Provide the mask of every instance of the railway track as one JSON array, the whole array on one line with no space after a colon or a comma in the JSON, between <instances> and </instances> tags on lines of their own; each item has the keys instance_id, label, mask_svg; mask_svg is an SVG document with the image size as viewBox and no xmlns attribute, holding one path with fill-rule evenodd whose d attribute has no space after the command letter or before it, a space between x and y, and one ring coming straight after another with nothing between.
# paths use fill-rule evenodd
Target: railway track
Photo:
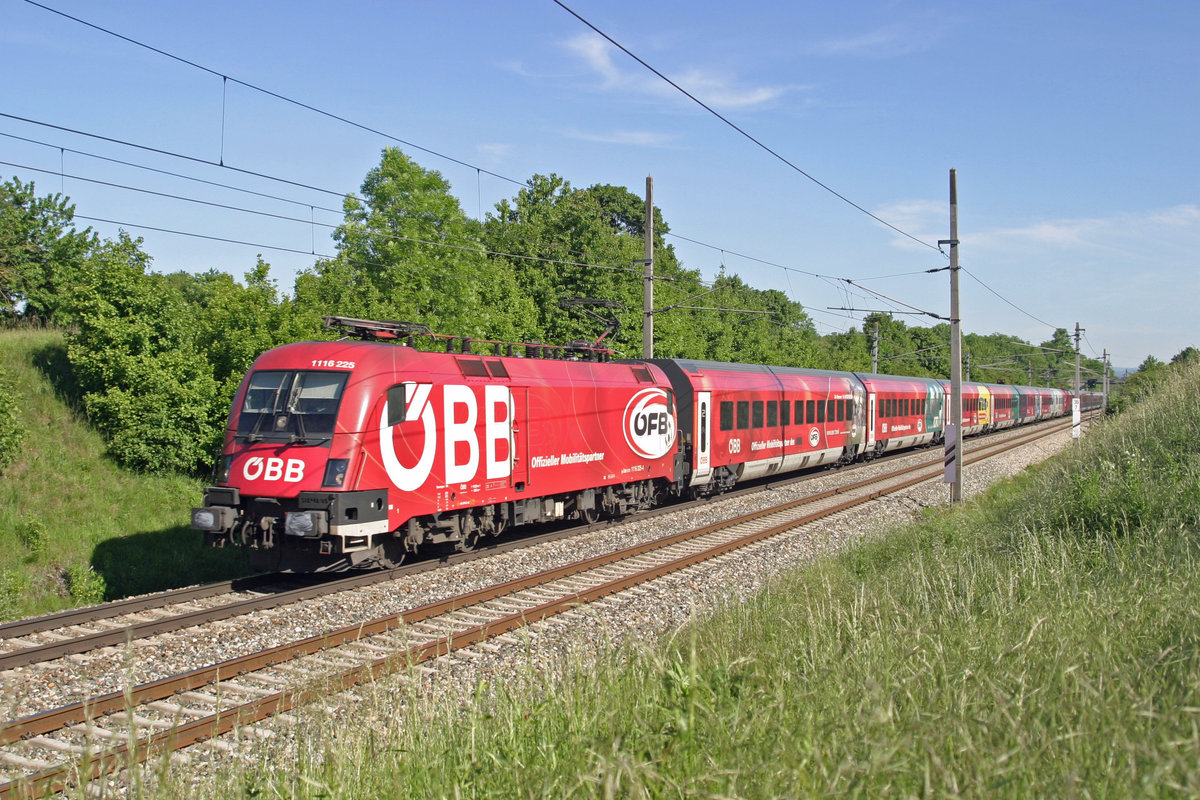
<instances>
[{"instance_id":1,"label":"railway track","mask_svg":"<svg viewBox=\"0 0 1200 800\"><path fill-rule=\"evenodd\" d=\"M577 613L580 606L754 544L910 486L941 476L941 460L909 466L757 512L482 589L164 679L0 725L0 764L10 782L0 785L0 798L41 795L139 762L154 753L186 747L383 675L421 668L423 663L468 647L493 648L497 642L514 644L513 631L552 616ZM969 455L969 461L989 457L1063 430L1062 424L1027 432L1002 443L981 442Z\"/></svg>"},{"instance_id":2,"label":"railway track","mask_svg":"<svg viewBox=\"0 0 1200 800\"><path fill-rule=\"evenodd\" d=\"M191 587L28 619L0 625L0 671L41 663L68 656L78 655L151 637L386 582L512 550L536 545L612 525L612 520L587 526L573 525L530 536L496 542L475 550L412 563L396 568L340 577L293 575L263 575ZM785 478L764 481L720 495L723 500L812 480L813 472ZM710 502L705 499L656 508L619 522L678 512ZM995 436L1045 429L1028 427L998 432ZM911 451L900 451L873 463L914 455ZM1062 419L1044 423L1057 429L1066 424ZM972 439L972 446L980 446L992 439ZM858 464L844 470L848 473L867 465Z\"/></svg>"}]
</instances>

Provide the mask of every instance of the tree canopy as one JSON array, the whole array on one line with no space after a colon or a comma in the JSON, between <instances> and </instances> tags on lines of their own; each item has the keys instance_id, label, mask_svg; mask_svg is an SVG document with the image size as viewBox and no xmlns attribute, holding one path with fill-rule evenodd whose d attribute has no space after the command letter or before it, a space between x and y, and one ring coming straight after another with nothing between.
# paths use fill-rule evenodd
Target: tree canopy
<instances>
[{"instance_id":1,"label":"tree canopy","mask_svg":"<svg viewBox=\"0 0 1200 800\"><path fill-rule=\"evenodd\" d=\"M337 315L423 323L438 333L486 339L558 344L594 340L604 331L606 314L620 322L617 334L604 342L623 358L641 356L645 241L644 199L623 187L601 184L577 189L558 175L536 175L479 221L466 216L443 175L420 166L398 149L388 147L363 181L360 193L346 198L334 258L320 259L296 277L291 296L279 292L261 255L240 282L223 270L159 274L140 240L123 233L103 242L90 229L76 230L73 207L62 195L37 196L33 185L13 180L0 185L0 316L68 326L68 355L85 412L106 437L112 457L132 469L202 473L217 456L232 395L257 354L282 343L334 336L321 325L322 316ZM722 267L711 281L682 264L666 237L670 229L660 209L654 208L654 350L657 356L867 371L877 326L880 373L949 377L949 325L912 326L885 313L871 314L855 329L819 337L804 307L780 291L758 289ZM1000 333L964 336L963 345L971 380L1068 386L1074 375L1074 343L1062 327L1038 346ZM578 298L598 299L601 307L562 306ZM1172 358L1173 364L1200 358L1193 347ZM1151 377L1162 365L1148 357L1142 372ZM1099 375L1101 363L1086 358L1085 374Z\"/></svg>"}]
</instances>

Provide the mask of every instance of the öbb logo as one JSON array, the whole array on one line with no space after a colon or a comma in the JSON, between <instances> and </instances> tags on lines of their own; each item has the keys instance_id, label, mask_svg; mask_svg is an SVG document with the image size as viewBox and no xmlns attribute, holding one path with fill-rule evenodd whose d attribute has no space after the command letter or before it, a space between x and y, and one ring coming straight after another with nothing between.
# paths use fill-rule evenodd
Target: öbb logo
<instances>
[{"instance_id":1,"label":"\u00f6bb logo","mask_svg":"<svg viewBox=\"0 0 1200 800\"><path fill-rule=\"evenodd\" d=\"M251 482L261 478L268 481L300 482L303 478L304 470L304 462L299 459L284 459L276 457L266 458L254 457L247 460L243 467L243 476Z\"/></svg>"},{"instance_id":2,"label":"\u00f6bb logo","mask_svg":"<svg viewBox=\"0 0 1200 800\"><path fill-rule=\"evenodd\" d=\"M479 397L473 387L447 384L440 387L441 395L440 414L444 436L442 451L444 484L464 483L477 479L482 454L487 479L505 478L512 474L513 445L512 441L513 401L511 392L506 386L488 385L483 387L484 433L482 447L476 430L480 409ZM438 417L432 397L434 385L405 382L405 413L402 421L393 427L388 425L389 412L385 402L380 419L380 450L385 469L395 486L403 491L414 491L420 488L432 474L438 449ZM413 466L402 465L396 449L396 429L403 427L401 438L410 454L420 451ZM420 427L410 424L420 422Z\"/></svg>"},{"instance_id":3,"label":"\u00f6bb logo","mask_svg":"<svg viewBox=\"0 0 1200 800\"><path fill-rule=\"evenodd\" d=\"M657 459L669 452L675 440L676 426L673 410L670 405L667 391L660 388L647 388L636 393L626 406L623 416L623 430L626 442L636 455L649 459Z\"/></svg>"}]
</instances>

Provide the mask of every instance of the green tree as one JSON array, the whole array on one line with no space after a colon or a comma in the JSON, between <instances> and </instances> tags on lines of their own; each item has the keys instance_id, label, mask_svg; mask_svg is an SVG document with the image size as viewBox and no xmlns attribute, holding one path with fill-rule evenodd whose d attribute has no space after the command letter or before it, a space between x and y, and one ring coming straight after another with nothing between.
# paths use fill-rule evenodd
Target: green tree
<instances>
[{"instance_id":1,"label":"green tree","mask_svg":"<svg viewBox=\"0 0 1200 800\"><path fill-rule=\"evenodd\" d=\"M1170 364L1186 365L1200 362L1200 352L1194 347L1188 346L1172 357Z\"/></svg>"},{"instance_id":2,"label":"green tree","mask_svg":"<svg viewBox=\"0 0 1200 800\"><path fill-rule=\"evenodd\" d=\"M74 322L68 313L76 287L79 269L89 250L95 245L96 237L89 227L79 232L74 225L74 207L60 194L37 197L33 181L25 185L15 178L0 184L0 316L17 316L62 324Z\"/></svg>"},{"instance_id":3,"label":"green tree","mask_svg":"<svg viewBox=\"0 0 1200 800\"><path fill-rule=\"evenodd\" d=\"M209 466L221 436L227 408L223 407L209 361L196 348L198 326L183 297L163 276L147 272L151 259L141 248L141 242L122 232L117 240L101 243L85 263L73 309L79 328L69 337L68 354L90 422L106 437L110 454L121 465L147 472L199 472Z\"/></svg>"},{"instance_id":4,"label":"green tree","mask_svg":"<svg viewBox=\"0 0 1200 800\"><path fill-rule=\"evenodd\" d=\"M369 172L361 188L361 197L348 197L344 204L346 218L335 234L339 253L334 259L321 261L298 276L295 285L295 308L313 321L327 314L420 322L437 331L483 338L510 338L520 333L533 313L532 305L521 295L506 262L488 258L481 243L479 225L465 216L447 181L438 172L423 169L396 148L384 149L380 165Z\"/></svg>"},{"instance_id":5,"label":"green tree","mask_svg":"<svg viewBox=\"0 0 1200 800\"><path fill-rule=\"evenodd\" d=\"M1148 355L1136 371L1141 372L1148 372L1160 368L1164 364L1152 355Z\"/></svg>"},{"instance_id":6,"label":"green tree","mask_svg":"<svg viewBox=\"0 0 1200 800\"><path fill-rule=\"evenodd\" d=\"M269 277L270 265L259 256L255 267L244 275L244 284L240 284L228 273L213 270L197 275L182 272L166 276L167 283L180 293L195 324L195 349L207 357L214 378L221 387L220 396L230 402L242 378L253 362L262 352L285 343L322 338L325 334L312 314L300 314L289 298L280 296L276 283Z\"/></svg>"}]
</instances>

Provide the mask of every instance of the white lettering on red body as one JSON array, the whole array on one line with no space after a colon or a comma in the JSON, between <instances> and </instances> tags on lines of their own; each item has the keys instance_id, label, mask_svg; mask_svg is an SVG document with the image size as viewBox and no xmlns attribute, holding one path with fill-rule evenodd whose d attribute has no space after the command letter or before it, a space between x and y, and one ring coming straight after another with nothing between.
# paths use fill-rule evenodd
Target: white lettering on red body
<instances>
[{"instance_id":1,"label":"white lettering on red body","mask_svg":"<svg viewBox=\"0 0 1200 800\"><path fill-rule=\"evenodd\" d=\"M303 480L305 463L299 459L284 459L276 457L267 458L253 457L245 461L242 471L244 477L250 481L262 479L270 481L282 481L296 483Z\"/></svg>"},{"instance_id":2,"label":"white lettering on red body","mask_svg":"<svg viewBox=\"0 0 1200 800\"><path fill-rule=\"evenodd\" d=\"M476 479L482 454L486 479L506 478L512 474L514 406L511 391L507 386L487 385L483 387L484 440L482 447L476 430L479 419L479 399L473 386L442 385L441 419L444 436L442 447L445 484L466 483ZM438 422L430 396L433 386L428 384L405 383L407 406L403 424L419 421L422 427L408 426L401 435L414 439L423 432L420 457L412 467L403 465L395 451L396 426L387 426L388 412L386 402L380 416L380 451L385 468L394 485L404 491L415 491L423 485L431 475L437 450Z\"/></svg>"}]
</instances>

